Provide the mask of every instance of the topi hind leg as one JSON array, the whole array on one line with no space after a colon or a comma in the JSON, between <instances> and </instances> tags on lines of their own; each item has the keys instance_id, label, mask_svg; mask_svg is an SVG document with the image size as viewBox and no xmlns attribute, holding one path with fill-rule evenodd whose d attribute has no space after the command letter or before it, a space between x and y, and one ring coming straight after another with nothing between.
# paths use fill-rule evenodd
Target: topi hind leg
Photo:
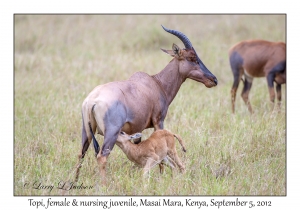
<instances>
[{"instance_id":1,"label":"topi hind leg","mask_svg":"<svg viewBox=\"0 0 300 210\"><path fill-rule=\"evenodd\" d=\"M275 76L274 74L268 74L267 78L268 88L269 88L270 100L273 104L275 100L275 98L274 83L273 85Z\"/></svg>"},{"instance_id":2,"label":"topi hind leg","mask_svg":"<svg viewBox=\"0 0 300 210\"><path fill-rule=\"evenodd\" d=\"M164 164L162 163L159 164L160 172L162 175L164 171Z\"/></svg>"},{"instance_id":3,"label":"topi hind leg","mask_svg":"<svg viewBox=\"0 0 300 210\"><path fill-rule=\"evenodd\" d=\"M100 151L97 155L97 161L99 165L99 169L100 173L103 183L106 183L106 167L107 159L115 144L118 137L119 133L126 122L126 109L124 105L120 102L116 101L108 107L106 112L102 113L104 108L100 105L96 105L94 108L93 112L97 123L104 135L104 141L102 147Z\"/></svg>"},{"instance_id":4,"label":"topi hind leg","mask_svg":"<svg viewBox=\"0 0 300 210\"><path fill-rule=\"evenodd\" d=\"M101 155L99 151L99 154L97 156L97 163L98 161L100 175L102 182L103 185L106 185L106 166L108 155L108 154L105 156Z\"/></svg>"},{"instance_id":5,"label":"topi hind leg","mask_svg":"<svg viewBox=\"0 0 300 210\"><path fill-rule=\"evenodd\" d=\"M241 95L244 101L247 106L250 113L252 114L253 112L249 99L249 93L251 89L253 78L245 75L244 87L243 88L242 93Z\"/></svg>"},{"instance_id":6,"label":"topi hind leg","mask_svg":"<svg viewBox=\"0 0 300 210\"><path fill-rule=\"evenodd\" d=\"M274 85L276 74L280 73L285 71L286 67L286 62L284 61L277 64L278 65L272 66L271 64L266 66L265 68L265 72L269 72L267 75L267 80L270 97L270 99L272 103L272 109L274 109L275 93L274 89ZM281 86L277 84L276 89L278 102L282 101L281 100Z\"/></svg>"},{"instance_id":7,"label":"topi hind leg","mask_svg":"<svg viewBox=\"0 0 300 210\"><path fill-rule=\"evenodd\" d=\"M91 135L88 136L84 125L84 120L81 121L83 121L82 126L82 146L80 152L78 156L78 163L76 167L75 183L76 181L77 183L79 175L81 166L82 166L83 159L85 155L87 150L89 147L91 140Z\"/></svg>"},{"instance_id":8,"label":"topi hind leg","mask_svg":"<svg viewBox=\"0 0 300 210\"><path fill-rule=\"evenodd\" d=\"M164 165L165 165L170 168L170 169L172 173L172 169L175 168L174 163L175 165L174 161L167 156L164 158L163 159L159 165L160 169L160 171L161 175L164 171Z\"/></svg>"},{"instance_id":9,"label":"topi hind leg","mask_svg":"<svg viewBox=\"0 0 300 210\"><path fill-rule=\"evenodd\" d=\"M241 79L243 74L243 66L242 68L243 63L243 59L239 54L238 52L234 52L229 56L230 64L234 79L231 91L231 97L232 109L232 113L236 112L235 111L235 105L236 93Z\"/></svg>"},{"instance_id":10,"label":"topi hind leg","mask_svg":"<svg viewBox=\"0 0 300 210\"><path fill-rule=\"evenodd\" d=\"M275 96L274 85L275 73L271 71L267 76L267 81L269 92L270 98L270 102L271 100L272 105L271 109L273 110L274 108Z\"/></svg>"},{"instance_id":11,"label":"topi hind leg","mask_svg":"<svg viewBox=\"0 0 300 210\"><path fill-rule=\"evenodd\" d=\"M281 100L281 85L280 84L276 84L276 88L277 100L278 107L280 110Z\"/></svg>"},{"instance_id":12,"label":"topi hind leg","mask_svg":"<svg viewBox=\"0 0 300 210\"><path fill-rule=\"evenodd\" d=\"M161 163L162 164L166 165L171 171L172 177L173 175L173 169L174 169L176 164L173 159L172 159L168 156L166 156Z\"/></svg>"},{"instance_id":13,"label":"topi hind leg","mask_svg":"<svg viewBox=\"0 0 300 210\"><path fill-rule=\"evenodd\" d=\"M174 152L169 152L168 154L170 158L174 161L179 168L180 172L185 172L185 167L182 163L179 157L178 156L176 151L172 151Z\"/></svg>"},{"instance_id":14,"label":"topi hind leg","mask_svg":"<svg viewBox=\"0 0 300 210\"><path fill-rule=\"evenodd\" d=\"M100 152L98 153L97 157L97 161L99 165L99 170L103 185L104 184L106 184L106 165L108 157L114 146L118 136L119 132L119 130L115 130L118 128L112 127L114 129L107 129L107 130L104 136L104 140L103 145Z\"/></svg>"},{"instance_id":15,"label":"topi hind leg","mask_svg":"<svg viewBox=\"0 0 300 210\"><path fill-rule=\"evenodd\" d=\"M236 75L234 75L234 80L231 91L231 97L232 109L232 113L235 113L235 106L236 94L239 84L240 80L240 76Z\"/></svg>"}]
</instances>

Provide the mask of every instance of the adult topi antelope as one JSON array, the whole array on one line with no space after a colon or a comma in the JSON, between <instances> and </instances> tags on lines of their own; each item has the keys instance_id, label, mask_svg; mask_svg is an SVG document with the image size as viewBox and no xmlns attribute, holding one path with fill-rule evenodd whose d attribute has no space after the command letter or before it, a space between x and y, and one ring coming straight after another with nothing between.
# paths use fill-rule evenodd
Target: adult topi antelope
<instances>
[{"instance_id":1,"label":"adult topi antelope","mask_svg":"<svg viewBox=\"0 0 300 210\"><path fill-rule=\"evenodd\" d=\"M181 32L174 30L170 30L162 26L164 30L176 36L183 42L185 49L181 49L173 43L172 50L161 50L174 57L164 69L155 75L149 75L143 72L134 73L128 80L111 82L94 88L84 101L82 105L82 147L80 151L75 181L78 179L79 171L82 162L86 152L93 138L94 147L97 157L97 161L100 167L100 174L105 184L105 169L108 156L112 150L121 131L123 131L130 135L138 132L142 132L144 129L154 127L154 130L163 129L164 127L163 123L167 113L168 108L178 91L183 82L188 78L202 83L209 88L217 85L217 79L206 67L200 59L197 54L188 38ZM101 150L96 140L93 135L96 131L97 128L99 134L104 136L104 141Z\"/></svg>"},{"instance_id":2,"label":"adult topi antelope","mask_svg":"<svg viewBox=\"0 0 300 210\"><path fill-rule=\"evenodd\" d=\"M251 114L253 111L251 105L248 98L249 92L251 88L253 79L255 77L266 77L269 90L270 99L273 104L275 99L274 82L276 83L276 90L277 94L278 104L280 107L281 97L281 85L286 83L286 44L282 42L271 42L263 40L250 40L248 41L243 41L233 46L229 51L229 57L231 68L233 73L234 79L233 85L231 90L232 112L235 112L235 105L236 92L240 81L244 74L244 86L242 92L242 97L247 106Z\"/></svg>"}]
</instances>

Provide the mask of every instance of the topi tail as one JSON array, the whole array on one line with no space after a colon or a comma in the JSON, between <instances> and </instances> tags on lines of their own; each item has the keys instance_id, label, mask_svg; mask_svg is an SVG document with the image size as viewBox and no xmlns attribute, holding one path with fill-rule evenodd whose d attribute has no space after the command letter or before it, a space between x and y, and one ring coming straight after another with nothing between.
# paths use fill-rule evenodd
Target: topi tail
<instances>
[{"instance_id":1,"label":"topi tail","mask_svg":"<svg viewBox=\"0 0 300 210\"><path fill-rule=\"evenodd\" d=\"M182 147L182 149L185 153L186 151L186 149L184 145L183 141L179 135L175 134L173 134L175 138L176 137L177 138L179 142Z\"/></svg>"},{"instance_id":2,"label":"topi tail","mask_svg":"<svg viewBox=\"0 0 300 210\"><path fill-rule=\"evenodd\" d=\"M95 153L96 153L95 155L96 157L99 152L100 148L98 143L95 137L91 127L91 123L89 121L88 125L89 124L90 131L92 136L94 148L95 149Z\"/></svg>"}]
</instances>

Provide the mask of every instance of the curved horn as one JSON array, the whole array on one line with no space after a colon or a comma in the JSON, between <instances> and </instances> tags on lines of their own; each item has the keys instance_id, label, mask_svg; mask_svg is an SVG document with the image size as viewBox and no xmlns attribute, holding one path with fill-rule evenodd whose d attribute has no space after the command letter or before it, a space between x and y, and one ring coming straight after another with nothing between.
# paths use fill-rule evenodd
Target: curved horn
<instances>
[{"instance_id":1,"label":"curved horn","mask_svg":"<svg viewBox=\"0 0 300 210\"><path fill-rule=\"evenodd\" d=\"M170 33L178 37L184 44L186 49L192 49L192 45L190 41L187 36L183 34L184 33L178 31L165 28L163 25L161 25L163 29L169 33Z\"/></svg>"}]
</instances>

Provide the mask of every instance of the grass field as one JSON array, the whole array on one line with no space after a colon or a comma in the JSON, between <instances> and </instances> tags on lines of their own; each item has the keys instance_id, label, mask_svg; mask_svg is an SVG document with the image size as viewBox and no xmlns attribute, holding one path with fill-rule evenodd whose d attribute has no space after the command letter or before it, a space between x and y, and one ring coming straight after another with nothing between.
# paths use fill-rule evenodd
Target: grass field
<instances>
[{"instance_id":1,"label":"grass field","mask_svg":"<svg viewBox=\"0 0 300 210\"><path fill-rule=\"evenodd\" d=\"M240 96L242 86L238 90L235 115L231 113L230 91L233 79L228 59L228 49L239 41L247 39L265 39L273 41L285 41L286 20L284 15L94 15L83 16L73 15L27 16L15 15L14 20L14 152L14 195L60 195L64 193L71 195L286 195L286 103L285 84L283 88L283 101L280 112L271 112L266 78L255 79L250 94L250 98L255 114L250 115ZM218 86L210 89L201 84L191 80L185 82L169 108L165 123L165 128L179 134L185 141L187 153L182 153L177 142L177 150L186 167L186 173L173 172L173 177L168 169L160 176L158 167L152 170L150 178L145 186L141 176L141 169L134 166L116 145L109 158L107 168L108 186L102 186L98 171L98 167L92 147L88 150L77 185L92 186L92 189L73 189L67 192L57 189L58 184L73 180L75 175L74 170L81 145L81 104L89 92L97 85L117 80L124 80L137 71L143 71L151 75L157 73L167 65L171 58L159 49L171 49L173 43L183 47L179 39L167 33L161 28L161 24L169 28L179 30L188 36L201 59L219 81ZM148 129L143 132L143 139L147 138L154 129ZM99 135L95 136L101 144L104 139Z\"/></svg>"}]
</instances>

